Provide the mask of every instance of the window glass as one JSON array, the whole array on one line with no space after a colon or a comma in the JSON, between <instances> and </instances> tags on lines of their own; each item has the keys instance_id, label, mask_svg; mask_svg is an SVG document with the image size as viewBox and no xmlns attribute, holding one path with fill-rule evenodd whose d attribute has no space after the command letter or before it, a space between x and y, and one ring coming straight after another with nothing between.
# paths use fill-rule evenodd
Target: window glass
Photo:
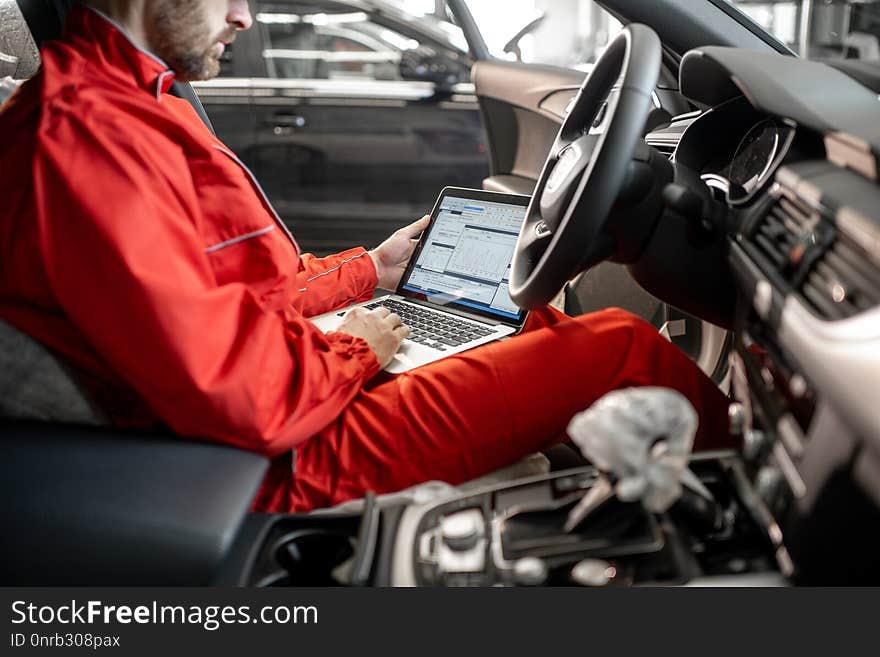
<instances>
[{"instance_id":1,"label":"window glass","mask_svg":"<svg viewBox=\"0 0 880 657\"><path fill-rule=\"evenodd\" d=\"M496 0L466 0L471 12L492 55L500 58L589 70L610 40L621 30L621 24L592 0L504 0L504 11L500 11ZM522 34L518 40L513 40L518 34Z\"/></svg>"},{"instance_id":2,"label":"window glass","mask_svg":"<svg viewBox=\"0 0 880 657\"><path fill-rule=\"evenodd\" d=\"M288 78L400 80L399 67L402 52L419 47L419 42L371 21L365 12L318 13L295 10L295 5L291 5L291 12L261 12L256 15L256 22L263 35L263 54L270 77Z\"/></svg>"},{"instance_id":3,"label":"window glass","mask_svg":"<svg viewBox=\"0 0 880 657\"><path fill-rule=\"evenodd\" d=\"M848 58L875 61L880 60L880 2L861 0L797 0L773 1L729 0L727 1L801 56L811 58Z\"/></svg>"},{"instance_id":4,"label":"window glass","mask_svg":"<svg viewBox=\"0 0 880 657\"><path fill-rule=\"evenodd\" d=\"M389 4L393 5L411 19L444 35L450 45L462 52L468 52L468 45L461 28L456 25L450 13L445 0L388 0Z\"/></svg>"}]
</instances>

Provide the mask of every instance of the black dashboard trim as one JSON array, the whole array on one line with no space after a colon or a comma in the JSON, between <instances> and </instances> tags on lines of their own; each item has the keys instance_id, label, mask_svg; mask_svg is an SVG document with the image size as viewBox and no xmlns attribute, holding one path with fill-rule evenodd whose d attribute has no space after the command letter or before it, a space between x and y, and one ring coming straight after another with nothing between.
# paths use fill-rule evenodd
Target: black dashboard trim
<instances>
[{"instance_id":1,"label":"black dashboard trim","mask_svg":"<svg viewBox=\"0 0 880 657\"><path fill-rule=\"evenodd\" d=\"M878 103L876 94L844 73L825 64L772 53L763 53L723 47L708 46L688 52L684 57L680 70L680 86L683 94L692 100L714 106L741 94L745 95L755 109L780 118L787 118L824 135L836 132L847 133L869 144L875 156L880 152L880 124L877 120Z\"/></svg>"}]
</instances>

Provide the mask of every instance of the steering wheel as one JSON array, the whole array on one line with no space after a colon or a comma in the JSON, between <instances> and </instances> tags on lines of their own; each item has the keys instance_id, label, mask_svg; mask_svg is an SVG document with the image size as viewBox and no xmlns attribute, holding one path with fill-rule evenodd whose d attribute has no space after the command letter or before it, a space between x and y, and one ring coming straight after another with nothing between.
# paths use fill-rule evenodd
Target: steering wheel
<instances>
[{"instance_id":1,"label":"steering wheel","mask_svg":"<svg viewBox=\"0 0 880 657\"><path fill-rule=\"evenodd\" d=\"M631 24L623 29L606 49L581 87L551 149L535 189L514 252L509 288L510 296L520 307L534 309L547 304L573 276L614 254L615 242L609 220L609 213L624 184L629 163L643 132L652 104L651 99L659 77L662 44L655 32L645 25ZM591 129L597 119L607 125L601 133ZM620 78L619 95L608 97Z\"/></svg>"}]
</instances>

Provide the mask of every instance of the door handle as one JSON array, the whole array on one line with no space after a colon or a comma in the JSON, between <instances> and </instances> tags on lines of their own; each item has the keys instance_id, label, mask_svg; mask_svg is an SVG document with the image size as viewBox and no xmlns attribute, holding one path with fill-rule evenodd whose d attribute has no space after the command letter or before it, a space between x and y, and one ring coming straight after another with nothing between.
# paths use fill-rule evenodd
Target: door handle
<instances>
[{"instance_id":1,"label":"door handle","mask_svg":"<svg viewBox=\"0 0 880 657\"><path fill-rule=\"evenodd\" d=\"M285 136L293 134L294 131L306 127L308 123L307 119L303 116L297 114L282 112L278 112L263 123L272 129L274 136Z\"/></svg>"},{"instance_id":2,"label":"door handle","mask_svg":"<svg viewBox=\"0 0 880 657\"><path fill-rule=\"evenodd\" d=\"M282 128L297 129L306 127L308 122L306 118L300 115L287 113L276 113L265 123L275 128Z\"/></svg>"}]
</instances>

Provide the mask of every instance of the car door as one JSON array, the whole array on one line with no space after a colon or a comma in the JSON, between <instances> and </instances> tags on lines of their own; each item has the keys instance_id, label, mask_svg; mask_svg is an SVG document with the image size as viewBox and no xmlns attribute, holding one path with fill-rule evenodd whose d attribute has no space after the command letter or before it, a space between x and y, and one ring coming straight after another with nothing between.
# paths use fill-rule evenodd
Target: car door
<instances>
[{"instance_id":1,"label":"car door","mask_svg":"<svg viewBox=\"0 0 880 657\"><path fill-rule=\"evenodd\" d=\"M475 62L472 73L486 130L490 156L491 174L482 182L485 189L514 193L531 194L561 124L592 63L621 28L621 22L591 0L552 0L515 3L508 8L507 35L497 30L490 3L483 0L450 0L449 4L461 24L481 31L477 39L487 44L488 56ZM582 314L613 306L625 308L652 323L694 358L701 358L705 338L713 329L654 298L637 284L623 265L606 261L573 279L557 302L570 314ZM676 75L666 66L654 96L654 110L645 131L691 109L678 93ZM720 351L718 347L704 359L706 368L711 374L715 369ZM518 44L508 41L522 26L532 24L533 29L522 34ZM603 131L605 117L601 109L591 131ZM543 20L535 20L534 11L543 11ZM719 342L718 336L712 336L713 346ZM516 52L526 61L516 61ZM666 143L660 145L671 156ZM468 34L473 47L475 35Z\"/></svg>"},{"instance_id":2,"label":"car door","mask_svg":"<svg viewBox=\"0 0 880 657\"><path fill-rule=\"evenodd\" d=\"M466 53L450 47L417 23L397 19L394 8L376 3L350 3L327 0L276 0L253 3L255 23L249 35L258 58L251 62L250 79L237 82L246 90L252 136L244 155L283 219L291 228L304 249L322 255L358 245L373 246L396 229L429 211L441 188L447 185L478 186L489 170L484 133L469 74L470 61ZM243 125L217 127L220 136L245 129ZM224 88L225 97L243 101L244 94Z\"/></svg>"}]
</instances>

